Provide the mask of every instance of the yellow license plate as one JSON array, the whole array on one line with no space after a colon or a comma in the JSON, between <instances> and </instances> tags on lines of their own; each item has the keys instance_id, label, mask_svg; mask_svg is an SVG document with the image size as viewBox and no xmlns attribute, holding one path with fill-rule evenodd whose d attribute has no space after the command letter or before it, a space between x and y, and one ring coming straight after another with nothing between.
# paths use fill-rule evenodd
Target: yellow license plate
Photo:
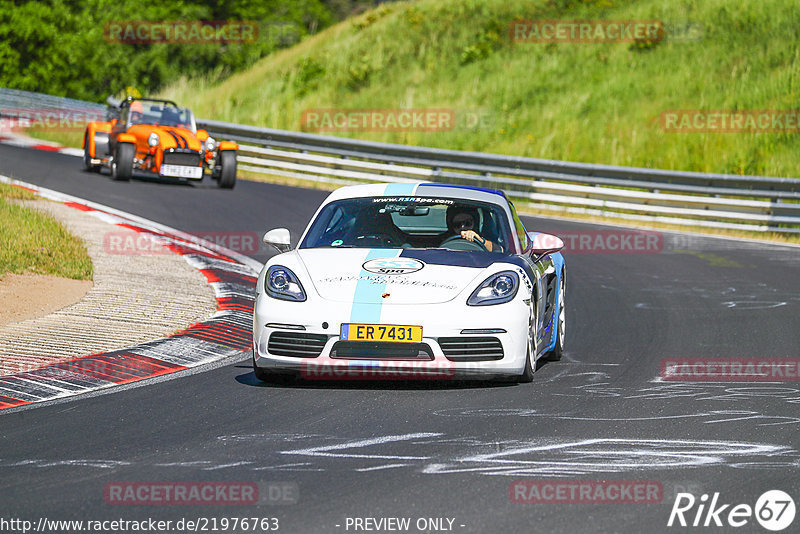
<instances>
[{"instance_id":1,"label":"yellow license plate","mask_svg":"<svg viewBox=\"0 0 800 534\"><path fill-rule=\"evenodd\" d=\"M417 343L422 341L422 326L386 325L357 324L341 324L340 338L343 340L356 341L389 342L396 342Z\"/></svg>"}]
</instances>

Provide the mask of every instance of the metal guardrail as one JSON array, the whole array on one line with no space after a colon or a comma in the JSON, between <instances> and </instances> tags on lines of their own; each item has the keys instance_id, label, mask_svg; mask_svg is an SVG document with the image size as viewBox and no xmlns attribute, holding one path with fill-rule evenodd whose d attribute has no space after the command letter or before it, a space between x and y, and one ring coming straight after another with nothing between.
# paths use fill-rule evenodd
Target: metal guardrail
<instances>
[{"instance_id":1,"label":"metal guardrail","mask_svg":"<svg viewBox=\"0 0 800 534\"><path fill-rule=\"evenodd\" d=\"M383 181L424 181L467 184L502 189L513 198L529 202L541 210L609 216L637 221L653 221L673 224L800 234L800 179L701 173L589 164L373 142L337 137L233 124L211 120L198 119L198 125L219 139L234 139L240 143L239 168L252 172L337 184ZM17 113L21 110L54 110L99 111L103 105L36 93L0 88L0 120L4 109Z\"/></svg>"},{"instance_id":2,"label":"metal guardrail","mask_svg":"<svg viewBox=\"0 0 800 534\"><path fill-rule=\"evenodd\" d=\"M654 221L674 224L784 233L800 233L800 179L688 172L589 164L381 143L305 133L240 125L210 120L198 120L198 126L207 129L214 137L237 140L240 144L239 168L253 172L332 183L360 183L372 181L425 181L468 184L505 190L509 196L531 202L539 209L558 212L591 214L643 221Z\"/></svg>"}]
</instances>

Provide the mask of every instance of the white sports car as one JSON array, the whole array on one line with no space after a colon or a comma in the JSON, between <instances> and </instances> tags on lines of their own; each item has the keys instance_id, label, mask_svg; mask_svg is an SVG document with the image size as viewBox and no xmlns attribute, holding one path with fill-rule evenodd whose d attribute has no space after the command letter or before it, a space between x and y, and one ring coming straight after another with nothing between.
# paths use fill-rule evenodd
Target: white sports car
<instances>
[{"instance_id":1,"label":"white sports car","mask_svg":"<svg viewBox=\"0 0 800 534\"><path fill-rule=\"evenodd\" d=\"M269 260L258 278L254 315L253 365L256 378L267 381L287 374L311 379L418 379L423 378L516 377L519 381L531 382L538 358L560 359L564 344L564 319L565 266L559 237L527 232L504 192L465 186L427 183L400 183L351 186L336 190L323 202L293 250L288 229L278 228L267 233L263 240L283 252Z\"/></svg>"}]
</instances>

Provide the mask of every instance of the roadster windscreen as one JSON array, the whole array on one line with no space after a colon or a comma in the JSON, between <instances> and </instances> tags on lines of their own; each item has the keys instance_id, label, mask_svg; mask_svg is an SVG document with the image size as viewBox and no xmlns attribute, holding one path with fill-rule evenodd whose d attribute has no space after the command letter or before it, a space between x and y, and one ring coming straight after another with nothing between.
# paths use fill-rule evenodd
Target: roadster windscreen
<instances>
[{"instance_id":1,"label":"roadster windscreen","mask_svg":"<svg viewBox=\"0 0 800 534\"><path fill-rule=\"evenodd\" d=\"M353 247L358 248L439 248L451 250L486 250L474 242L466 243L460 234L463 229L472 229L483 240L491 241L493 253L512 250L510 228L503 209L496 205L459 199L449 199L418 197L400 199L381 197L367 197L333 201L321 210L299 248Z\"/></svg>"},{"instance_id":2,"label":"roadster windscreen","mask_svg":"<svg viewBox=\"0 0 800 534\"><path fill-rule=\"evenodd\" d=\"M196 133L195 119L190 109L157 103L134 101L131 105L129 116L129 125L142 124L186 128Z\"/></svg>"}]
</instances>

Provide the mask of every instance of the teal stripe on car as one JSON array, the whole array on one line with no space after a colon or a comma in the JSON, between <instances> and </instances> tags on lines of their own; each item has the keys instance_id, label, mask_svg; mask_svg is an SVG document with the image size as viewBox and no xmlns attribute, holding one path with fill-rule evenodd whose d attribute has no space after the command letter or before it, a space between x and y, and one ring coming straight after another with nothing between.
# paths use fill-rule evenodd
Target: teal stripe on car
<instances>
[{"instance_id":1,"label":"teal stripe on car","mask_svg":"<svg viewBox=\"0 0 800 534\"><path fill-rule=\"evenodd\" d=\"M373 280L384 280L385 276L368 272L362 268L360 271L353 299L350 318L350 323L360 323L375 324L380 322L380 318L383 300L382 296L385 292L386 282L377 282ZM400 250L386 249L371 249L365 257L364 262L374 259L399 256Z\"/></svg>"},{"instance_id":2,"label":"teal stripe on car","mask_svg":"<svg viewBox=\"0 0 800 534\"><path fill-rule=\"evenodd\" d=\"M354 294L350 317L350 323L359 323L376 324L380 322L383 299L386 287L386 282L375 283L376 278L383 281L384 276L368 272L362 268L360 271ZM384 188L383 196L413 196L420 183L390 183ZM365 258L364 262L374 259L383 258L398 257L402 251L397 249L370 249Z\"/></svg>"},{"instance_id":3,"label":"teal stripe on car","mask_svg":"<svg viewBox=\"0 0 800 534\"><path fill-rule=\"evenodd\" d=\"M384 192L384 196L413 196L417 187L421 184L418 183L392 183L387 185Z\"/></svg>"}]
</instances>

